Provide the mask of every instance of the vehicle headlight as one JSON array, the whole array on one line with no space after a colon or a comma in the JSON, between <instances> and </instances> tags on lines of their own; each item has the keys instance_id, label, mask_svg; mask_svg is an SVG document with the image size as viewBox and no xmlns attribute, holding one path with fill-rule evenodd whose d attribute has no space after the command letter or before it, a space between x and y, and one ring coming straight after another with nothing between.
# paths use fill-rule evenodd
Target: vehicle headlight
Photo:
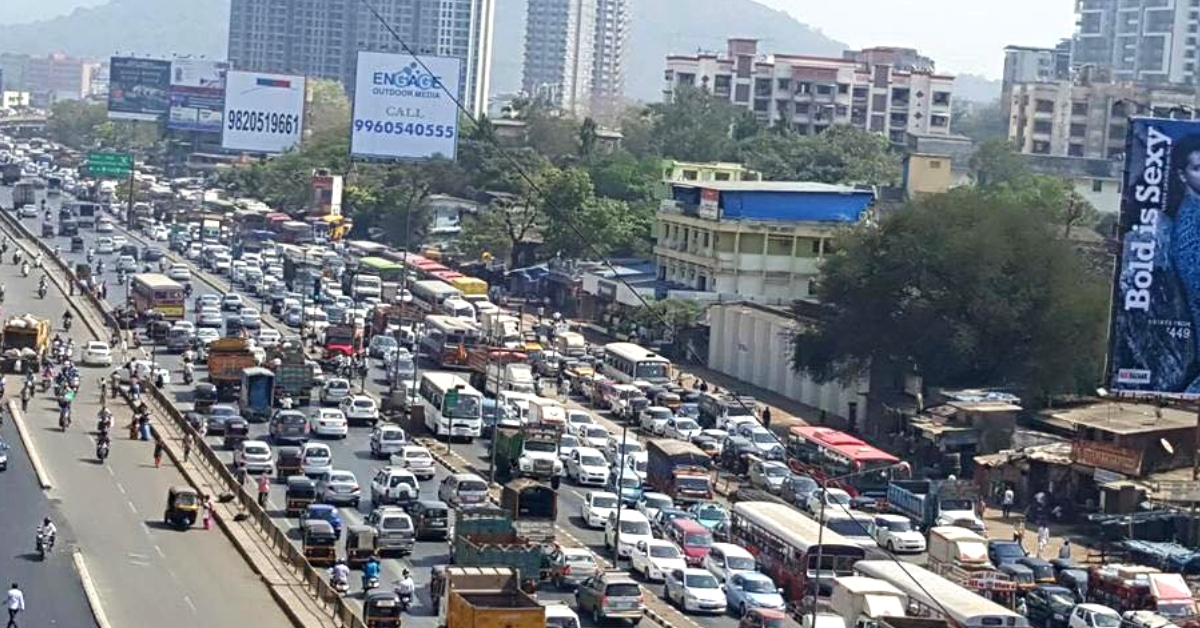
<instances>
[{"instance_id":1,"label":"vehicle headlight","mask_svg":"<svg viewBox=\"0 0 1200 628\"><path fill-rule=\"evenodd\" d=\"M563 468L563 464L561 460L555 459L553 462L553 466L555 473L560 472Z\"/></svg>"},{"instance_id":2,"label":"vehicle headlight","mask_svg":"<svg viewBox=\"0 0 1200 628\"><path fill-rule=\"evenodd\" d=\"M532 461L527 457L523 456L518 459L518 465L521 470L527 470L531 469L533 465Z\"/></svg>"}]
</instances>

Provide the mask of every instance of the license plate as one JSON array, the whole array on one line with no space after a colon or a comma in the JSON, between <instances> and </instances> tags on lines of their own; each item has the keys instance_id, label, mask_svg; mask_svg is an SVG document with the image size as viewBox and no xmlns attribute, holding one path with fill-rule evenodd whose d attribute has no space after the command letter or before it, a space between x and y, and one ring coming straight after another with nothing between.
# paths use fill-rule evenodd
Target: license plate
<instances>
[{"instance_id":1,"label":"license plate","mask_svg":"<svg viewBox=\"0 0 1200 628\"><path fill-rule=\"evenodd\" d=\"M634 607L632 602L612 602L611 605L613 609L620 610L630 609Z\"/></svg>"},{"instance_id":2,"label":"license plate","mask_svg":"<svg viewBox=\"0 0 1200 628\"><path fill-rule=\"evenodd\" d=\"M430 526L433 527L445 527L446 523L442 521L433 521L435 522L430 522Z\"/></svg>"}]
</instances>

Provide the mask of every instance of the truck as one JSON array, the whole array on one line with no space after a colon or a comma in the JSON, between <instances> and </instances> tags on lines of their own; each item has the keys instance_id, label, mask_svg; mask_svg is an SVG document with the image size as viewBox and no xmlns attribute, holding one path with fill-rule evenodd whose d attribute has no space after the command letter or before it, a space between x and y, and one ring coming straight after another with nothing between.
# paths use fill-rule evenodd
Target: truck
<instances>
[{"instance_id":1,"label":"truck","mask_svg":"<svg viewBox=\"0 0 1200 628\"><path fill-rule=\"evenodd\" d=\"M936 526L955 525L968 528L977 532L984 532L984 524L974 510L979 494L977 485L971 480L927 480L893 480L887 488L887 501L890 509L899 514L905 515L914 520L920 529L925 530Z\"/></svg>"},{"instance_id":2,"label":"truck","mask_svg":"<svg viewBox=\"0 0 1200 628\"><path fill-rule=\"evenodd\" d=\"M247 339L236 337L227 337L212 342L209 346L207 365L209 381L217 387L218 396L225 399L233 399L233 393L240 387L242 373L244 369L259 365Z\"/></svg>"},{"instance_id":3,"label":"truck","mask_svg":"<svg viewBox=\"0 0 1200 628\"><path fill-rule=\"evenodd\" d=\"M324 346L327 357L342 355L354 355L362 349L363 341L363 329L351 323L336 323L329 326L325 331L325 342Z\"/></svg>"},{"instance_id":4,"label":"truck","mask_svg":"<svg viewBox=\"0 0 1200 628\"><path fill-rule=\"evenodd\" d=\"M294 340L279 342L268 355L268 359L273 366L275 373L275 393L277 397L285 393L301 405L307 405L311 403L313 387L316 383L315 365L309 362L300 343Z\"/></svg>"},{"instance_id":5,"label":"truck","mask_svg":"<svg viewBox=\"0 0 1200 628\"><path fill-rule=\"evenodd\" d=\"M557 493L554 487L535 480L522 478L507 482L502 489L500 503L502 509L506 511L511 518L517 534L524 538L545 544L553 544L555 540L555 524L558 512L557 505Z\"/></svg>"},{"instance_id":6,"label":"truck","mask_svg":"<svg viewBox=\"0 0 1200 628\"><path fill-rule=\"evenodd\" d=\"M937 526L929 529L928 550L928 562L931 570L938 573L946 574L952 571L960 573L990 572L994 569L988 557L988 547L986 538L968 529L954 526Z\"/></svg>"},{"instance_id":7,"label":"truck","mask_svg":"<svg viewBox=\"0 0 1200 628\"><path fill-rule=\"evenodd\" d=\"M485 311L480 314L480 330L485 340L489 345L510 348L520 348L523 343L523 338L521 330L521 322L519 318L502 311Z\"/></svg>"},{"instance_id":8,"label":"truck","mask_svg":"<svg viewBox=\"0 0 1200 628\"><path fill-rule=\"evenodd\" d=\"M883 580L860 576L841 576L834 578L829 604L830 608L836 610L843 618L846 628L877 628L878 619L885 616L906 616L907 596L894 586Z\"/></svg>"},{"instance_id":9,"label":"truck","mask_svg":"<svg viewBox=\"0 0 1200 628\"><path fill-rule=\"evenodd\" d=\"M3 185L10 186L20 181L23 174L21 164L12 163L3 165L2 175L1 173L0 175Z\"/></svg>"},{"instance_id":10,"label":"truck","mask_svg":"<svg viewBox=\"0 0 1200 628\"><path fill-rule=\"evenodd\" d=\"M530 424L549 426L554 426L561 429L566 427L566 410L562 403L556 400L543 397L535 397L530 399L528 420Z\"/></svg>"},{"instance_id":11,"label":"truck","mask_svg":"<svg viewBox=\"0 0 1200 628\"><path fill-rule=\"evenodd\" d=\"M546 610L531 594L522 589L522 583L516 570L509 567L492 567L480 568L456 566L435 566L430 584L431 600L437 609L438 617L437 625L446 628L546 628Z\"/></svg>"},{"instance_id":12,"label":"truck","mask_svg":"<svg viewBox=\"0 0 1200 628\"><path fill-rule=\"evenodd\" d=\"M24 367L33 365L46 354L49 345L51 326L50 321L30 314L11 317L4 322L3 336L0 342L3 352L3 367L6 372L20 372Z\"/></svg>"},{"instance_id":13,"label":"truck","mask_svg":"<svg viewBox=\"0 0 1200 628\"><path fill-rule=\"evenodd\" d=\"M458 511L454 528L454 539L451 549L451 562L457 566L470 567L514 567L523 586L532 591L541 578L542 560L542 544L519 535L512 520L504 510L493 507L483 507Z\"/></svg>"},{"instance_id":14,"label":"truck","mask_svg":"<svg viewBox=\"0 0 1200 628\"><path fill-rule=\"evenodd\" d=\"M87 202L79 202L75 204L75 213L78 224L82 227L94 228L96 223L97 218L100 214L99 205L95 203Z\"/></svg>"},{"instance_id":15,"label":"truck","mask_svg":"<svg viewBox=\"0 0 1200 628\"><path fill-rule=\"evenodd\" d=\"M702 501L713 500L713 485L707 468L711 463L711 458L692 443L662 439L649 441L647 445L647 481L655 491L669 495L678 503Z\"/></svg>"},{"instance_id":16,"label":"truck","mask_svg":"<svg viewBox=\"0 0 1200 628\"><path fill-rule=\"evenodd\" d=\"M557 486L564 466L558 455L561 429L557 427L540 426L529 423L518 428L504 427L496 427L493 442L496 472L498 478L527 477L550 481Z\"/></svg>"},{"instance_id":17,"label":"truck","mask_svg":"<svg viewBox=\"0 0 1200 628\"><path fill-rule=\"evenodd\" d=\"M577 332L572 332L568 331L557 334L554 341L556 351L563 356L575 358L582 357L587 355L587 346L583 335Z\"/></svg>"},{"instance_id":18,"label":"truck","mask_svg":"<svg viewBox=\"0 0 1200 628\"><path fill-rule=\"evenodd\" d=\"M467 348L467 365L471 372L471 381L472 385L494 396L501 390L514 390L507 383L514 382L522 392L533 392L532 374L528 380L528 388L524 387L526 380L519 375L523 372L530 372L526 363L527 355L522 351L493 346L478 346ZM506 379L506 375L512 375L512 379Z\"/></svg>"},{"instance_id":19,"label":"truck","mask_svg":"<svg viewBox=\"0 0 1200 628\"><path fill-rule=\"evenodd\" d=\"M486 377L483 388L486 394L496 395L505 390L518 392L533 393L535 389L535 379L531 368L527 363L515 362L502 363L494 362L487 366Z\"/></svg>"},{"instance_id":20,"label":"truck","mask_svg":"<svg viewBox=\"0 0 1200 628\"><path fill-rule=\"evenodd\" d=\"M36 189L33 182L29 180L23 180L18 182L13 186L12 197L14 209L22 206L36 203Z\"/></svg>"}]
</instances>

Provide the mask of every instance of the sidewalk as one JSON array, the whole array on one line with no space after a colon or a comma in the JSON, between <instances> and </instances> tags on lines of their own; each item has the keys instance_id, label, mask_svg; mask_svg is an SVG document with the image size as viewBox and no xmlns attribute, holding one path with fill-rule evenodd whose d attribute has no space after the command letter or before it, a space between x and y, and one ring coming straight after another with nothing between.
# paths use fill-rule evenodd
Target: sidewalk
<instances>
[{"instance_id":1,"label":"sidewalk","mask_svg":"<svg viewBox=\"0 0 1200 628\"><path fill-rule=\"evenodd\" d=\"M1038 553L1037 528L1031 525L1024 529L1022 544L1028 554L1049 560L1058 558L1065 537L1071 541L1071 559L1080 564L1088 564L1091 560L1090 539L1077 533L1076 526L1053 524L1049 526L1050 540L1048 546ZM987 527L987 535L990 540L1012 540L1015 526L1020 522L1024 521L1024 517L1014 511L1007 519L1003 515L1002 510L988 506L985 510L983 518Z\"/></svg>"}]
</instances>

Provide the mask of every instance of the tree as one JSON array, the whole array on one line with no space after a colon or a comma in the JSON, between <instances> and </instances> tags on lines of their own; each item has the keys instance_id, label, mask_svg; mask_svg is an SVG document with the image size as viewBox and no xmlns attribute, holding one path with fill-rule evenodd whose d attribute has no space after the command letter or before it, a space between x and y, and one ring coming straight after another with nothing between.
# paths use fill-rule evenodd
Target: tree
<instances>
[{"instance_id":1,"label":"tree","mask_svg":"<svg viewBox=\"0 0 1200 628\"><path fill-rule=\"evenodd\" d=\"M760 173L768 180L809 181L844 184L870 184L883 185L895 182L900 176L900 158L891 150L884 136L846 125L835 125L816 135L801 135L790 132L761 133L741 145L742 158L748 167Z\"/></svg>"},{"instance_id":2,"label":"tree","mask_svg":"<svg viewBox=\"0 0 1200 628\"><path fill-rule=\"evenodd\" d=\"M915 369L930 386L1014 386L1030 400L1042 400L1050 393L1090 391L1101 374L1108 290L1103 279L1083 272L1083 263L1057 231L1053 207L1037 206L1009 189L957 188L945 194L924 197L904 210L888 214L877 226L861 225L838 238L835 254L823 263L817 292L824 310L819 323L797 333L793 343L793 367L821 381L855 377L871 365Z\"/></svg>"},{"instance_id":3,"label":"tree","mask_svg":"<svg viewBox=\"0 0 1200 628\"><path fill-rule=\"evenodd\" d=\"M351 104L342 86L336 81L325 79L312 79L311 84L312 101L308 106L307 119L307 130L314 135L320 134L331 131L348 133L351 115Z\"/></svg>"},{"instance_id":4,"label":"tree","mask_svg":"<svg viewBox=\"0 0 1200 628\"><path fill-rule=\"evenodd\" d=\"M996 138L984 141L978 147L970 159L969 164L977 184L984 187L992 187L1004 185L1019 187L1026 183L1032 174L1025 161L1016 150L1015 146L1005 139Z\"/></svg>"},{"instance_id":5,"label":"tree","mask_svg":"<svg viewBox=\"0 0 1200 628\"><path fill-rule=\"evenodd\" d=\"M461 253L476 259L482 258L485 253L497 258L508 260L510 269L518 266L519 245L527 242L538 232L543 216L537 206L517 197L500 198L464 223L462 232L457 240Z\"/></svg>"},{"instance_id":6,"label":"tree","mask_svg":"<svg viewBox=\"0 0 1200 628\"><path fill-rule=\"evenodd\" d=\"M579 131L580 157L585 158L589 157L593 152L596 146L598 125L592 117L587 117L581 125Z\"/></svg>"},{"instance_id":7,"label":"tree","mask_svg":"<svg viewBox=\"0 0 1200 628\"><path fill-rule=\"evenodd\" d=\"M955 100L952 108L953 128L955 132L963 134L976 142L981 142L991 139L1007 139L1008 133L1008 122L1005 118L1000 101L998 99L990 103L984 104Z\"/></svg>"},{"instance_id":8,"label":"tree","mask_svg":"<svg viewBox=\"0 0 1200 628\"><path fill-rule=\"evenodd\" d=\"M52 139L59 143L79 149L92 147L97 139L97 129L108 122L105 105L78 100L57 101L52 107L47 122L47 131Z\"/></svg>"},{"instance_id":9,"label":"tree","mask_svg":"<svg viewBox=\"0 0 1200 628\"><path fill-rule=\"evenodd\" d=\"M653 104L649 106L647 113L651 122L651 140L655 150L664 156L687 161L718 161L731 157L734 152L734 143L730 134L737 112L727 100L717 99L708 90L687 86L683 86L676 89L669 102Z\"/></svg>"}]
</instances>

